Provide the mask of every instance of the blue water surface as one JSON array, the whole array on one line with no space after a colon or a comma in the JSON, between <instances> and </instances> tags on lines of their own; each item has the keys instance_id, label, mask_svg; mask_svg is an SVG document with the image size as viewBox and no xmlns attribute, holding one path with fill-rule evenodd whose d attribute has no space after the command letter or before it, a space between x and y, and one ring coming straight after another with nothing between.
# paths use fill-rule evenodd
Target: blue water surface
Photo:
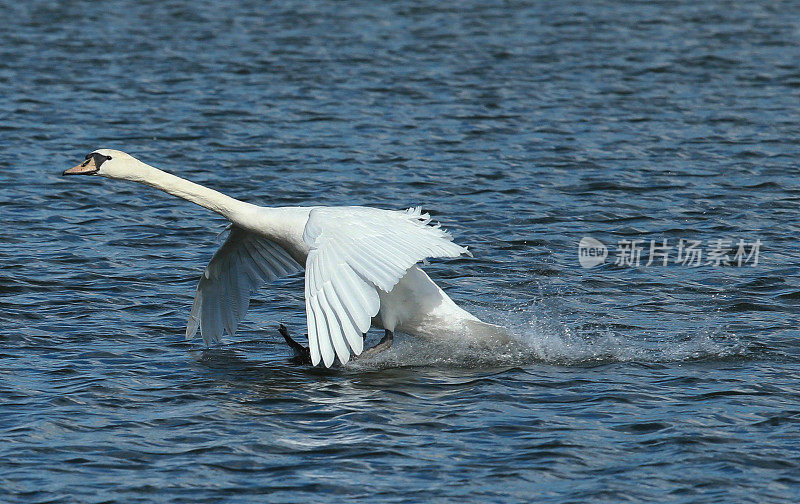
<instances>
[{"instance_id":1,"label":"blue water surface","mask_svg":"<svg viewBox=\"0 0 800 504\"><path fill-rule=\"evenodd\" d=\"M0 5L0 387L0 501L12 503L409 502L571 502L782 503L800 500L800 262L797 257L800 214L800 6L795 2L382 2L34 1ZM426 271L463 307L514 332L518 346L488 350L433 345L401 334L392 349L376 359L330 370L294 365L276 327L281 321L302 339L305 321L301 277L282 280L259 291L237 336L210 350L182 336L196 284L227 222L213 213L137 184L94 178L61 178L60 173L100 146L124 150L154 165L252 203L268 205L364 205L397 209L421 204L476 257L433 261ZM760 245L758 258L740 265L647 264L651 240L671 246L694 239L707 254L718 240ZM578 242L588 235L608 245L606 263L587 270L578 261ZM641 263L615 265L625 241L642 240Z\"/></svg>"}]
</instances>

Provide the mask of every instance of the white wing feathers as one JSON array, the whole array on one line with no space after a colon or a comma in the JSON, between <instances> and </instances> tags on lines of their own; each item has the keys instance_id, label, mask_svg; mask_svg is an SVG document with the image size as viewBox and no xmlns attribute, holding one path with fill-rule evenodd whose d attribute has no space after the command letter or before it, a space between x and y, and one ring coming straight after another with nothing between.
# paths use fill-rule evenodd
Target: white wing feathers
<instances>
[{"instance_id":1,"label":"white wing feathers","mask_svg":"<svg viewBox=\"0 0 800 504\"><path fill-rule=\"evenodd\" d=\"M381 310L377 288L389 293L415 263L434 257L456 257L462 254L471 255L467 249L453 243L449 234L436 225L429 225L430 217L415 207L406 211L391 211L362 207L319 207L311 210L303 234L303 240L310 248L306 262L305 292L309 347L313 365L322 361L329 368L337 356L343 364L349 361L351 352L360 355L363 349L362 333L369 331L373 317ZM261 236L230 225L231 231L225 242L212 258L198 284L186 331L186 337L191 338L199 328L206 346L219 341L225 332L232 336L249 307L250 296L265 283L301 270L301 266L280 246Z\"/></svg>"},{"instance_id":2,"label":"white wing feathers","mask_svg":"<svg viewBox=\"0 0 800 504\"><path fill-rule=\"evenodd\" d=\"M198 284L186 331L187 339L193 337L199 327L206 346L220 341L224 331L232 336L247 311L251 294L265 283L301 270L301 266L285 252L283 248L269 240L231 225L231 231L223 245L213 256Z\"/></svg>"},{"instance_id":3,"label":"white wing feathers","mask_svg":"<svg viewBox=\"0 0 800 504\"><path fill-rule=\"evenodd\" d=\"M314 365L321 361L330 368L336 355L343 364L349 360L351 351L359 356L363 349L362 333L368 332L372 319L380 310L380 301L376 287L388 293L415 263L431 257L456 257L470 252L465 248L453 243L449 234L436 225L428 225L431 217L415 208L404 211L391 211L362 207L322 207L311 210L302 238L311 247L306 263L305 292L310 354Z\"/></svg>"}]
</instances>

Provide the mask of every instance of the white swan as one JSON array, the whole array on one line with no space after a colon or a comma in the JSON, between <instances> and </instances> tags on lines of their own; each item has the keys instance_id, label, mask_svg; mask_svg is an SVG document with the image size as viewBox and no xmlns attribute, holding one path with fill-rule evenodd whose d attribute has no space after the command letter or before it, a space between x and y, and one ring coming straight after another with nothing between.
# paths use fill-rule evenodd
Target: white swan
<instances>
[{"instance_id":1,"label":"white swan","mask_svg":"<svg viewBox=\"0 0 800 504\"><path fill-rule=\"evenodd\" d=\"M471 255L466 248L453 243L448 233L429 223L431 219L418 208L405 211L394 211L363 207L262 207L244 202L152 167L121 151L100 149L88 154L84 163L64 171L63 175L96 175L146 184L219 213L232 223L229 236L212 258L199 282L185 335L190 339L199 328L206 345L219 341L225 331L232 336L248 308L250 296L267 281L305 269L305 298L310 358L313 365L323 362L329 368L337 356L341 363L347 363L351 356L363 354L363 336L373 324L387 330L379 349L388 348L395 330L431 340L457 339L473 343L494 344L508 341L503 327L485 323L456 305L416 264L426 258Z\"/></svg>"}]
</instances>

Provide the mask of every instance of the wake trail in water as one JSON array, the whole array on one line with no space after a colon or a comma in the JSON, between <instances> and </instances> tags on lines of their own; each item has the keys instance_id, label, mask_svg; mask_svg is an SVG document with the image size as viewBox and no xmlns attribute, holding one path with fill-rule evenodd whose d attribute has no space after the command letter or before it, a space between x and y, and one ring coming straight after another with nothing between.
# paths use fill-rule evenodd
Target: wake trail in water
<instances>
[{"instance_id":1,"label":"wake trail in water","mask_svg":"<svg viewBox=\"0 0 800 504\"><path fill-rule=\"evenodd\" d=\"M522 311L501 311L480 314L486 321L506 327L513 338L510 343L488 348L466 344L438 343L400 335L391 349L365 361L355 361L347 366L355 368L417 366L484 367L511 366L540 363L568 366L590 366L614 363L670 363L753 359L758 356L757 351L734 334L702 328L690 334L657 334L637 328L625 331L600 328L578 329L554 317L531 309Z\"/></svg>"}]
</instances>

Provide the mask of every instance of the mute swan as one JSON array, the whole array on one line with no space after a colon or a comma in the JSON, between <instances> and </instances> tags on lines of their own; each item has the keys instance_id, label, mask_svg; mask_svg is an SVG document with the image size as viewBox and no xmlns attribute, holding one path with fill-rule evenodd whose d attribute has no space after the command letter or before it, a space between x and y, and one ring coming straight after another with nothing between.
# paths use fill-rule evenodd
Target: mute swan
<instances>
[{"instance_id":1,"label":"mute swan","mask_svg":"<svg viewBox=\"0 0 800 504\"><path fill-rule=\"evenodd\" d=\"M337 358L343 364L363 351L363 336L373 324L386 330L384 338L373 350L380 351L391 346L394 330L432 340L453 339L489 345L508 341L504 328L484 322L456 305L427 275L417 264L427 258L471 255L467 248L452 243L450 235L436 225L430 225L430 217L418 208L396 211L364 207L263 207L244 202L150 166L121 151L100 148L87 155L83 163L64 171L62 175L96 175L146 184L219 213L230 221L230 234L208 264L198 284L186 331L187 339L195 335L199 328L205 344L218 343L225 332L232 336L248 308L250 296L266 282L305 269L305 298L310 361L315 366L321 361L329 368ZM282 326L281 332L294 349L304 348L293 341Z\"/></svg>"}]
</instances>

